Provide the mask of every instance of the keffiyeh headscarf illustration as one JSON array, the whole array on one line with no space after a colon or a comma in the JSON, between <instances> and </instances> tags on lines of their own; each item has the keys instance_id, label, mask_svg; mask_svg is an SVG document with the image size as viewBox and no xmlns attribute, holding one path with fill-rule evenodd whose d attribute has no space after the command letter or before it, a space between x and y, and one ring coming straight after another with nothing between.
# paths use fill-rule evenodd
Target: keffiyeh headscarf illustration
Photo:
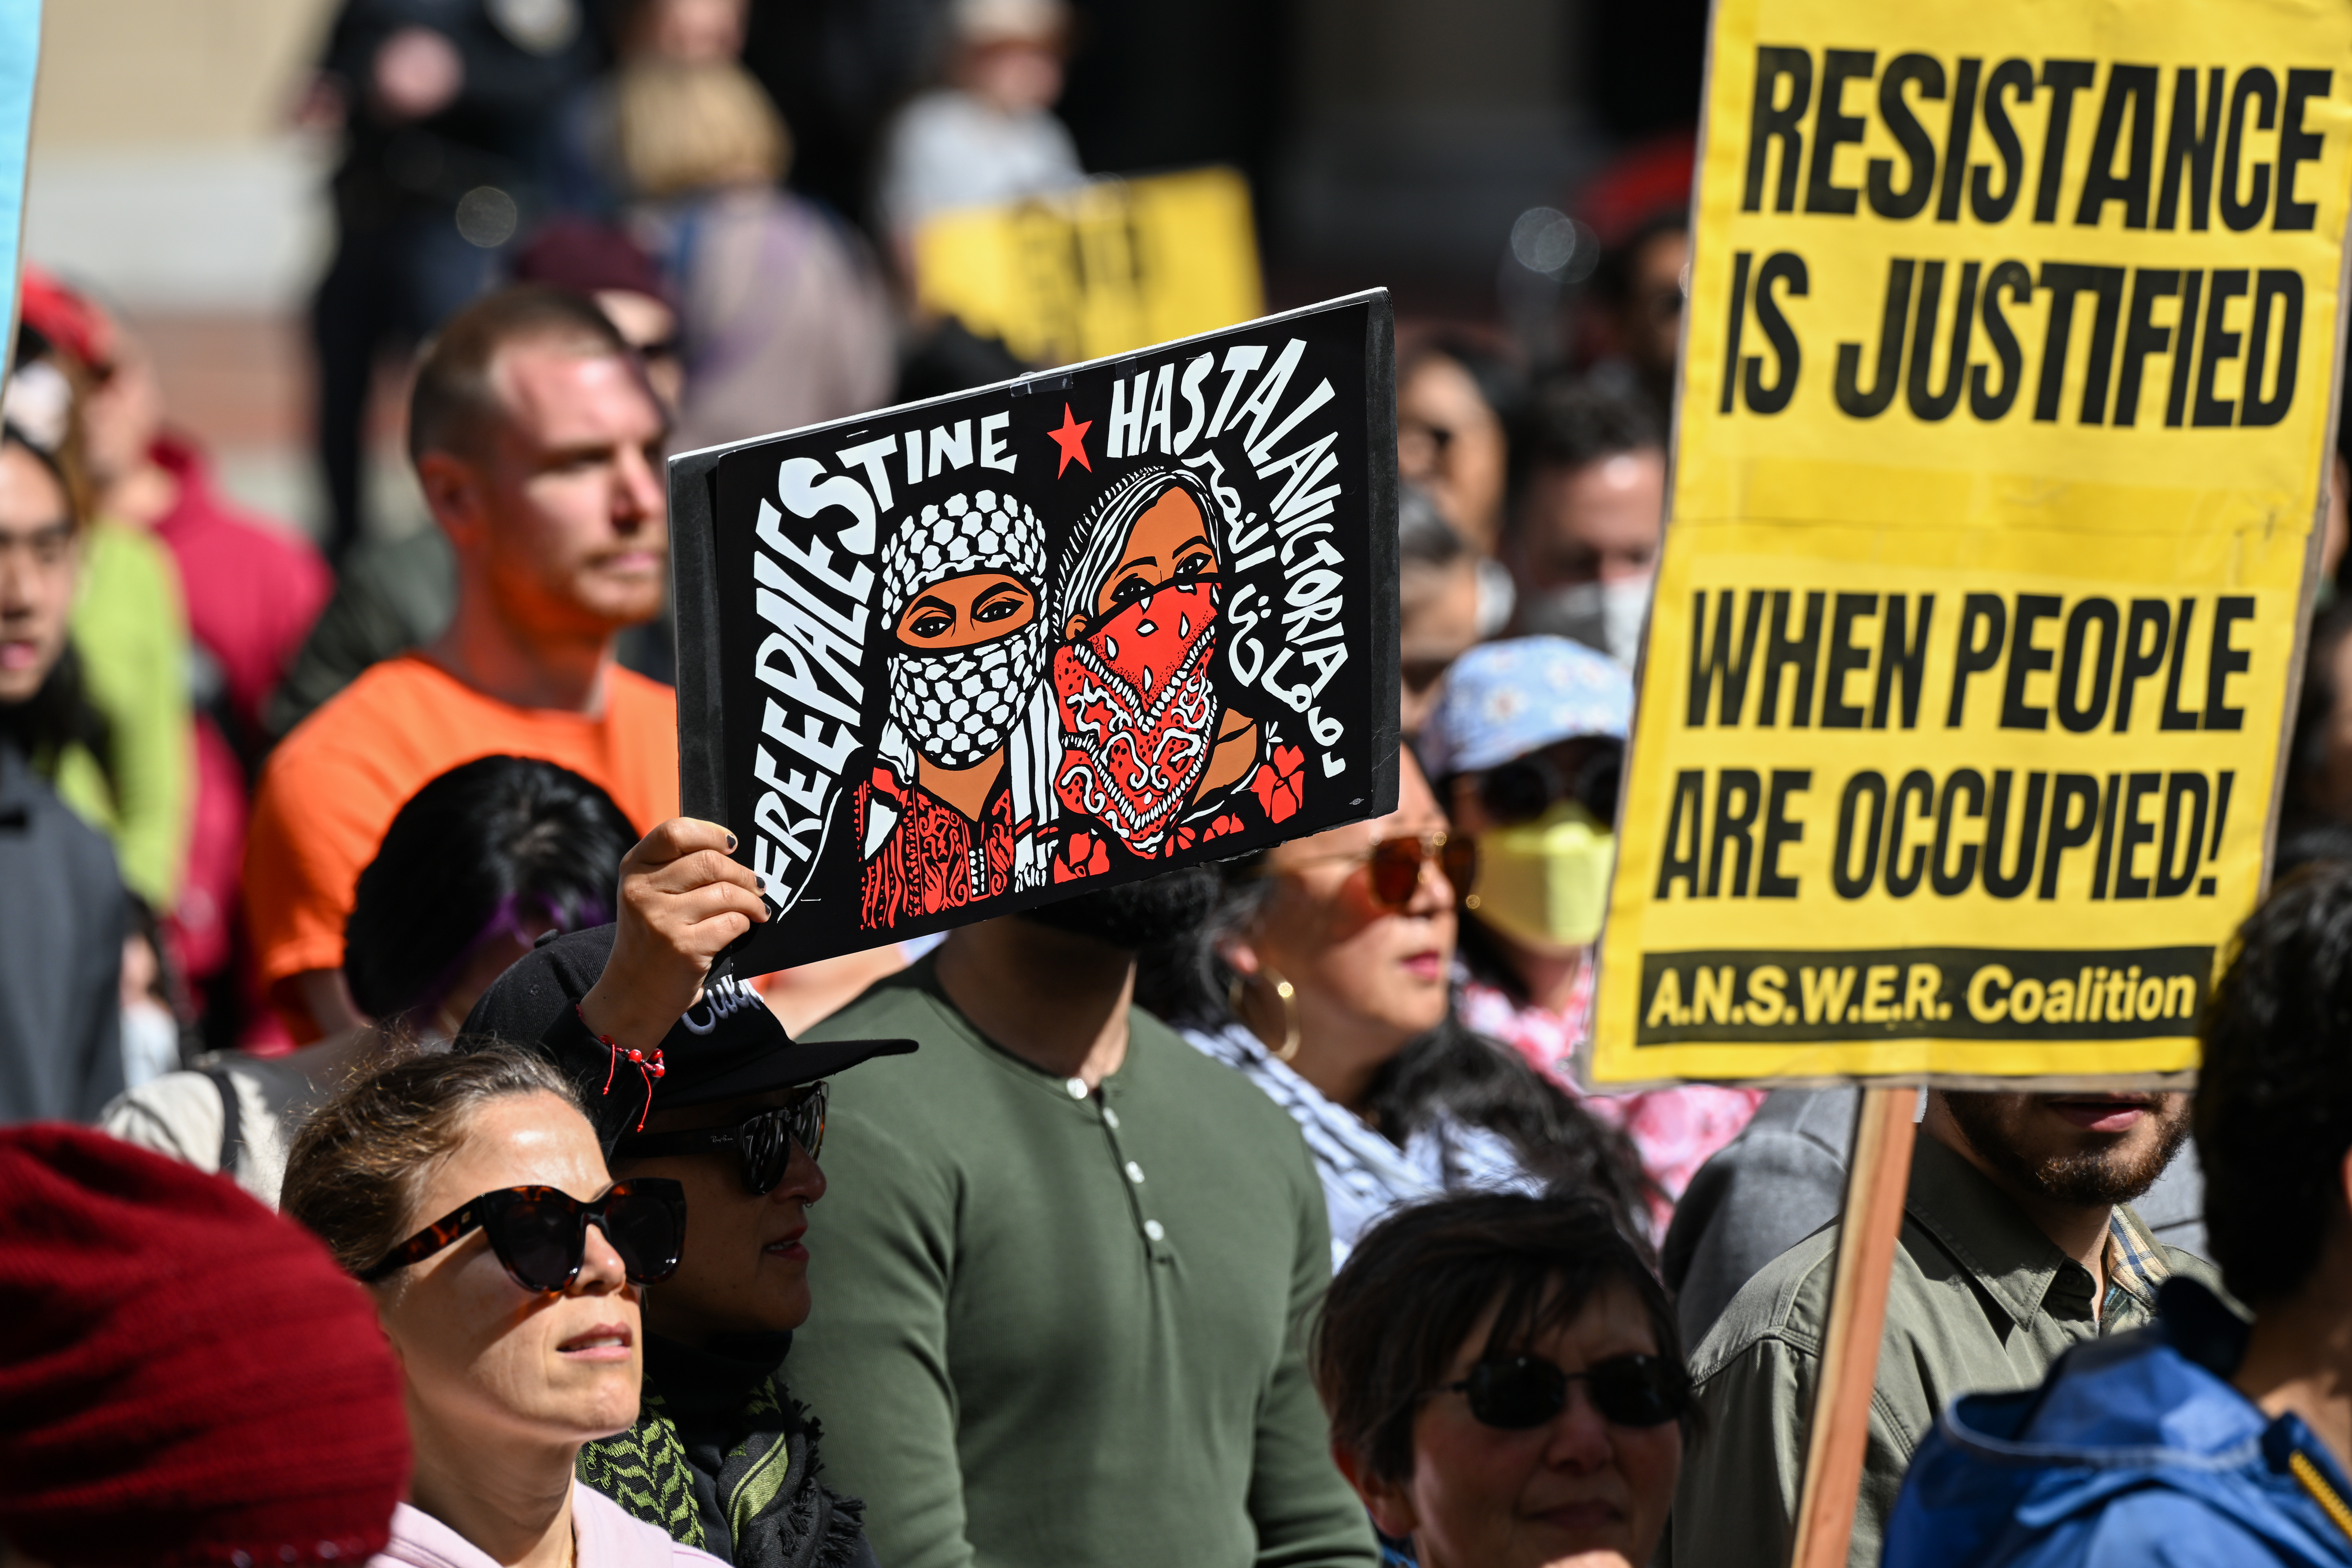
<instances>
[{"instance_id":1,"label":"keffiyeh headscarf illustration","mask_svg":"<svg viewBox=\"0 0 2352 1568\"><path fill-rule=\"evenodd\" d=\"M888 660L892 716L916 751L942 768L967 768L1003 747L1045 666L1048 627L1042 612L1020 632L984 643L931 653L893 652ZM884 551L882 623L893 627L915 596L944 581L975 572L998 571L1018 578L1042 598L1046 550L1045 528L1030 508L1013 497L985 489L924 505L919 517L903 525Z\"/></svg>"},{"instance_id":2,"label":"keffiyeh headscarf illustration","mask_svg":"<svg viewBox=\"0 0 2352 1568\"><path fill-rule=\"evenodd\" d=\"M1153 467L1138 473L1108 494L1076 532L1057 593L1055 625L1079 624L1079 634L1055 650L1053 681L1061 706L1063 753L1053 781L1063 805L1102 821L1137 854L1159 855L1208 767L1222 708L1212 673L1223 584L1211 576L1166 581L1148 594L1099 612L1097 602L1144 513L1179 489L1196 506L1213 553L1222 564L1223 528L1216 503L1198 478L1181 469Z\"/></svg>"}]
</instances>

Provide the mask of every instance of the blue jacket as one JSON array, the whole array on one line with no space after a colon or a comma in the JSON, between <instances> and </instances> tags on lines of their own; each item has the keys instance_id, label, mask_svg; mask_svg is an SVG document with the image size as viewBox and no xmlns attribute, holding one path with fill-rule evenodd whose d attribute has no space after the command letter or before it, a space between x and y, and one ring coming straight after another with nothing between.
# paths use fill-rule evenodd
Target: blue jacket
<instances>
[{"instance_id":1,"label":"blue jacket","mask_svg":"<svg viewBox=\"0 0 2352 1568\"><path fill-rule=\"evenodd\" d=\"M1909 1468L1886 1537L1884 1568L2143 1568L2148 1564L2352 1565L2352 1537L2289 1465L2299 1453L2335 1498L2352 1500L2352 1482L2300 1419L2290 1414L2273 1420L2227 1381L2244 1353L2247 1325L2196 1281L2176 1276L2162 1287L2157 1324L2069 1351L2037 1390L1956 1398Z\"/></svg>"}]
</instances>

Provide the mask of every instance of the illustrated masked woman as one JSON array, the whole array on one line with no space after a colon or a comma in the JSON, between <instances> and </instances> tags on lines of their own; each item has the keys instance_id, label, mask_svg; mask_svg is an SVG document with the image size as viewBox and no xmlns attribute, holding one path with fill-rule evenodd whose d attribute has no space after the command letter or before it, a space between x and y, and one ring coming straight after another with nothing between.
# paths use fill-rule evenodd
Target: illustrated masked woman
<instances>
[{"instance_id":1,"label":"illustrated masked woman","mask_svg":"<svg viewBox=\"0 0 2352 1568\"><path fill-rule=\"evenodd\" d=\"M1100 826L1092 833L1065 819L1066 841L1056 877L1093 874L1108 865L1107 840L1150 859L1241 828L1249 791L1269 741L1259 721L1228 706L1216 679L1217 629L1225 587L1220 574L1223 520L1207 487L1188 471L1155 466L1133 475L1106 495L1076 530L1058 588L1055 612L1063 641L1055 652L1052 684L1059 706L1061 751L1052 787L1065 809Z\"/></svg>"},{"instance_id":2,"label":"illustrated masked woman","mask_svg":"<svg viewBox=\"0 0 2352 1568\"><path fill-rule=\"evenodd\" d=\"M871 776L853 790L853 810L862 852L861 914L867 929L880 929L1041 883L1043 861L1034 835L1052 803L1035 759L1053 722L1041 688L1048 630L1038 611L1047 549L1043 526L1029 507L1009 495L983 489L927 505L885 547L882 617L894 641L888 659L890 711Z\"/></svg>"}]
</instances>

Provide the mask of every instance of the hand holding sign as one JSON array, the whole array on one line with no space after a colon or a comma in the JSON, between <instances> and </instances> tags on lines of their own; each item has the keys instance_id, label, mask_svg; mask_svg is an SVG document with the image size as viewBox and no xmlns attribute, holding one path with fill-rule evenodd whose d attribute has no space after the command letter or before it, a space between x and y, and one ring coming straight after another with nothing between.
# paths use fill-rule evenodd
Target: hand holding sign
<instances>
[{"instance_id":1,"label":"hand holding sign","mask_svg":"<svg viewBox=\"0 0 2352 1568\"><path fill-rule=\"evenodd\" d=\"M1375 294L924 404L677 459L671 474L680 597L681 713L682 784L688 809L733 825L777 916L743 943L747 971L861 949L1379 814L1392 798L1396 699L1393 369L1385 298Z\"/></svg>"},{"instance_id":2,"label":"hand holding sign","mask_svg":"<svg viewBox=\"0 0 2352 1568\"><path fill-rule=\"evenodd\" d=\"M603 974L579 1004L582 1018L591 1031L626 1049L653 1050L680 1017L701 999L703 982L717 955L766 916L754 873L729 856L737 837L717 824L681 817L660 823L623 858L614 943Z\"/></svg>"}]
</instances>

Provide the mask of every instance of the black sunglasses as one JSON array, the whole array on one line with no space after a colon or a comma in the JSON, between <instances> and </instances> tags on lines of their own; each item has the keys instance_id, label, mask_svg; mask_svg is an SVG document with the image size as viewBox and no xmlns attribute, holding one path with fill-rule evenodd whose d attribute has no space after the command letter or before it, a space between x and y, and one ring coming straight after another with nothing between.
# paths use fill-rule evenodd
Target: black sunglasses
<instances>
[{"instance_id":1,"label":"black sunglasses","mask_svg":"<svg viewBox=\"0 0 2352 1568\"><path fill-rule=\"evenodd\" d=\"M583 1268L587 1228L596 1224L622 1261L629 1283L644 1286L668 1279L679 1264L686 1222L685 1193L680 1183L667 1178L640 1177L616 1183L597 1199L584 1202L550 1186L524 1186L483 1193L397 1246L359 1278L372 1284L444 1249L479 1227L511 1279L528 1292L553 1293L568 1287Z\"/></svg>"},{"instance_id":2,"label":"black sunglasses","mask_svg":"<svg viewBox=\"0 0 2352 1568\"><path fill-rule=\"evenodd\" d=\"M1608 1422L1626 1427L1651 1427L1678 1419L1689 1407L1690 1387L1686 1371L1676 1363L1646 1354L1630 1354L1605 1359L1581 1373L1567 1374L1547 1359L1525 1354L1478 1362L1464 1380L1442 1386L1433 1393L1465 1392L1473 1416L1486 1426L1508 1430L1532 1429L1555 1418L1565 1407L1570 1382L1586 1381L1594 1407Z\"/></svg>"},{"instance_id":3,"label":"black sunglasses","mask_svg":"<svg viewBox=\"0 0 2352 1568\"><path fill-rule=\"evenodd\" d=\"M619 1140L614 1157L627 1159L669 1155L708 1154L734 1147L745 1186L754 1196L766 1196L783 1179L795 1142L814 1160L823 1147L829 1086L822 1082L809 1085L787 1105L757 1113L736 1125L631 1135Z\"/></svg>"},{"instance_id":4,"label":"black sunglasses","mask_svg":"<svg viewBox=\"0 0 2352 1568\"><path fill-rule=\"evenodd\" d=\"M1478 779L1477 789L1487 816L1499 827L1536 821L1560 800L1571 800L1584 806L1602 825L1613 824L1623 759L1622 746L1613 740L1593 748L1570 768L1564 768L1549 755L1539 753L1487 769Z\"/></svg>"}]
</instances>

